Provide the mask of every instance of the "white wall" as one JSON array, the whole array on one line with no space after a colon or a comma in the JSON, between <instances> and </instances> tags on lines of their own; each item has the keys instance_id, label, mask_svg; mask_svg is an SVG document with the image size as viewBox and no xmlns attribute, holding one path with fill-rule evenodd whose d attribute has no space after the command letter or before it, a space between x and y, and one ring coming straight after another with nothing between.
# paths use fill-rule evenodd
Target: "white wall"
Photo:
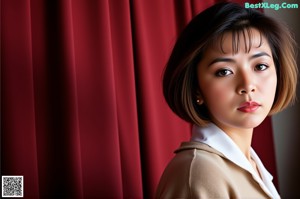
<instances>
[{"instance_id":1,"label":"white wall","mask_svg":"<svg viewBox=\"0 0 300 199\"><path fill-rule=\"evenodd\" d=\"M300 198L300 128L300 87L298 86L297 96L298 100L294 106L288 108L282 112L272 117L274 133L275 149L280 193L282 198ZM282 9L278 10L268 9L264 9L264 12L268 15L272 16L285 22L295 34L297 43L300 44L300 0L281 0L283 1L275 0L271 0L263 2L274 3L278 3L280 4L284 2L289 3L294 3L298 4L299 9ZM298 55L298 67L299 69L300 57Z\"/></svg>"}]
</instances>

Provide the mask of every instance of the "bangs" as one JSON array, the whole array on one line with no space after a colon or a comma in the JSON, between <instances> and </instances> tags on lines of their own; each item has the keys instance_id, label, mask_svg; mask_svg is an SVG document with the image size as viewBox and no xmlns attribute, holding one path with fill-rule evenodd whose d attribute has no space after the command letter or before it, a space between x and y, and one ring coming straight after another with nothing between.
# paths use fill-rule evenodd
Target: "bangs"
<instances>
[{"instance_id":1,"label":"bangs","mask_svg":"<svg viewBox=\"0 0 300 199\"><path fill-rule=\"evenodd\" d=\"M262 32L253 27L249 26L245 24L241 24L241 26L236 27L232 29L227 30L217 35L215 39L213 39L213 43L212 45L221 50L222 53L229 53L224 51L224 35L228 33L230 33L232 37L232 44L231 48L232 50L232 54L237 54L242 46L245 48L243 50L248 54L253 46L259 48L262 44ZM253 32L253 28L259 32L259 40L257 45L257 41L253 42L254 38Z\"/></svg>"}]
</instances>

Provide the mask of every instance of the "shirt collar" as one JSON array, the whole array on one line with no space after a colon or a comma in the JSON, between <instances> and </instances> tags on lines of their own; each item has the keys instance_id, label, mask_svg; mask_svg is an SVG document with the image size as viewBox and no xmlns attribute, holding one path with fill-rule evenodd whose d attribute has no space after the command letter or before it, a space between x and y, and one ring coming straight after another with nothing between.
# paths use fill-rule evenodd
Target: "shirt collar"
<instances>
[{"instance_id":1,"label":"shirt collar","mask_svg":"<svg viewBox=\"0 0 300 199\"><path fill-rule=\"evenodd\" d=\"M251 173L253 178L258 182L263 190L269 195L273 198L280 198L272 182L273 176L268 172L255 152L253 148L251 148L250 153L252 159L256 162L257 166L262 178L260 178L253 168L251 164L239 148L231 138L222 130L214 124L210 123L205 127L200 127L196 125L193 126L192 133L191 141L201 142L206 144L220 152L228 159L240 167L246 170Z\"/></svg>"}]
</instances>

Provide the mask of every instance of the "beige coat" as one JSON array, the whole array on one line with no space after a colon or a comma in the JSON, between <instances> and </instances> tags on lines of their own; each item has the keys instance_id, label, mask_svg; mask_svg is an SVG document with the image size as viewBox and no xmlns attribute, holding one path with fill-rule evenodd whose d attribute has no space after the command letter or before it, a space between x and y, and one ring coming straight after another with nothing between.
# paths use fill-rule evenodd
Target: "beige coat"
<instances>
[{"instance_id":1,"label":"beige coat","mask_svg":"<svg viewBox=\"0 0 300 199\"><path fill-rule=\"evenodd\" d=\"M156 194L156 198L190 198L213 199L221 199L226 198L230 199L239 198L251 199L270 198L255 180L249 172L233 163L229 160L221 153L205 144L196 142L184 142L176 152L176 155L166 168L161 178Z\"/></svg>"}]
</instances>

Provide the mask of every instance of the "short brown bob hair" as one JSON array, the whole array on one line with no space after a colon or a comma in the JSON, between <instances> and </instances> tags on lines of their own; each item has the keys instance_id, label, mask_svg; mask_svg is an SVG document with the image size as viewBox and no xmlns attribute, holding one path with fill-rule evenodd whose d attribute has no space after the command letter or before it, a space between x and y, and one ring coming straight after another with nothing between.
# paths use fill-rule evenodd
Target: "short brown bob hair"
<instances>
[{"instance_id":1,"label":"short brown bob hair","mask_svg":"<svg viewBox=\"0 0 300 199\"><path fill-rule=\"evenodd\" d=\"M247 9L235 3L224 2L216 4L197 15L188 25L180 35L175 45L165 69L163 79L163 90L164 96L169 106L178 116L187 121L197 125L202 126L211 121L208 110L205 105L197 105L197 91L199 87L196 73L197 69L197 65L201 59L206 48L210 46L227 32L232 32L233 37L244 31L249 31L249 28L255 28L266 38L271 49L276 69L277 77L277 87L274 102L270 112L272 114L279 112L295 100L296 95L297 73L297 69L295 48L296 44L289 30L282 24L258 11L253 9ZM233 39L233 46L238 47L238 39Z\"/></svg>"}]
</instances>

